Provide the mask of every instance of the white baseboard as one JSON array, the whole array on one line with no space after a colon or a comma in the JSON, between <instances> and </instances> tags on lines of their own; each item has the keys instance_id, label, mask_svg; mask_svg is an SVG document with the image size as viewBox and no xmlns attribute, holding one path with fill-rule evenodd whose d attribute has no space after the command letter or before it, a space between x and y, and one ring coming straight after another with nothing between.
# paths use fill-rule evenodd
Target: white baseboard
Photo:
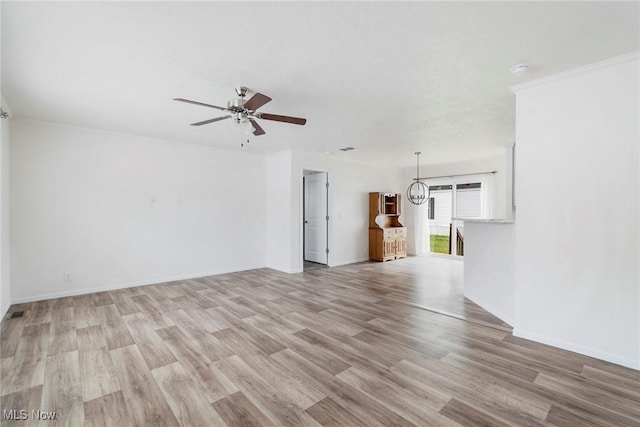
<instances>
[{"instance_id":1,"label":"white baseboard","mask_svg":"<svg viewBox=\"0 0 640 427\"><path fill-rule=\"evenodd\" d=\"M640 370L640 360L626 357L600 350L544 336L517 328L514 328L513 335L518 337L527 339L577 353L609 362L636 370Z\"/></svg>"},{"instance_id":2,"label":"white baseboard","mask_svg":"<svg viewBox=\"0 0 640 427\"><path fill-rule=\"evenodd\" d=\"M265 267L273 270L288 274L293 274L301 272L303 270L298 270L281 267L280 266L270 265L267 264Z\"/></svg>"},{"instance_id":3,"label":"white baseboard","mask_svg":"<svg viewBox=\"0 0 640 427\"><path fill-rule=\"evenodd\" d=\"M146 280L124 283L108 285L90 288L76 289L69 291L57 292L17 298L12 299L11 304L25 303L58 298L81 295L90 293L107 291L126 288L164 283L169 282L190 279L249 270L265 268L264 264L251 266L237 267L206 272L180 275L167 277L163 277Z\"/></svg>"},{"instance_id":4,"label":"white baseboard","mask_svg":"<svg viewBox=\"0 0 640 427\"><path fill-rule=\"evenodd\" d=\"M335 267L344 265L357 263L367 261L369 260L369 257L365 257L363 258L359 258L348 260L341 260L329 263L329 267Z\"/></svg>"},{"instance_id":5,"label":"white baseboard","mask_svg":"<svg viewBox=\"0 0 640 427\"><path fill-rule=\"evenodd\" d=\"M0 319L3 319L6 314L7 313L9 308L11 304L12 303L7 303L9 304L6 304L2 307L0 307Z\"/></svg>"},{"instance_id":6,"label":"white baseboard","mask_svg":"<svg viewBox=\"0 0 640 427\"><path fill-rule=\"evenodd\" d=\"M329 267L336 267L344 265L368 261L369 259L367 256L362 258L352 259L349 260L331 261L326 265ZM302 273L304 270L302 261L299 266L293 269L278 267L279 266L267 265L266 267L285 273L289 274L293 274Z\"/></svg>"}]
</instances>

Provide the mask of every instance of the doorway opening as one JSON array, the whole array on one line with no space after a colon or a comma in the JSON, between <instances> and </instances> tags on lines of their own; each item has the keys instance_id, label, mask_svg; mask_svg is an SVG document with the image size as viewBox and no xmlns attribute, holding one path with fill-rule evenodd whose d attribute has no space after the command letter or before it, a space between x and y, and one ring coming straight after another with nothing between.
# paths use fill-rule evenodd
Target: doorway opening
<instances>
[{"instance_id":1,"label":"doorway opening","mask_svg":"<svg viewBox=\"0 0 640 427\"><path fill-rule=\"evenodd\" d=\"M464 219L475 219L488 217L490 210L491 199L488 190L487 181L481 176L466 176L455 179L445 180L429 184L430 196L427 202L427 212L426 225L427 235L425 241L426 246L425 253L447 255L457 258L464 257Z\"/></svg>"},{"instance_id":2,"label":"doorway opening","mask_svg":"<svg viewBox=\"0 0 640 427\"><path fill-rule=\"evenodd\" d=\"M327 267L329 250L328 241L328 223L329 219L328 208L328 173L323 171L303 170L303 271L308 271L317 268Z\"/></svg>"}]
</instances>

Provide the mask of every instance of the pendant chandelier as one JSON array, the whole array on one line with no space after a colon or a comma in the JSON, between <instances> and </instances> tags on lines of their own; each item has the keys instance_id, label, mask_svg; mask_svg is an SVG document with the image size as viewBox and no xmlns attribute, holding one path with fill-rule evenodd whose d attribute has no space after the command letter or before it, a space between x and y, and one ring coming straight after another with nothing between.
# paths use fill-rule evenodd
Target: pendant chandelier
<instances>
[{"instance_id":1,"label":"pendant chandelier","mask_svg":"<svg viewBox=\"0 0 640 427\"><path fill-rule=\"evenodd\" d=\"M420 205L424 203L428 200L429 196L429 187L425 183L420 180L419 169L419 157L422 152L415 152L417 159L417 169L416 178L414 178L414 182L410 184L407 190L407 197L410 202L415 205Z\"/></svg>"}]
</instances>

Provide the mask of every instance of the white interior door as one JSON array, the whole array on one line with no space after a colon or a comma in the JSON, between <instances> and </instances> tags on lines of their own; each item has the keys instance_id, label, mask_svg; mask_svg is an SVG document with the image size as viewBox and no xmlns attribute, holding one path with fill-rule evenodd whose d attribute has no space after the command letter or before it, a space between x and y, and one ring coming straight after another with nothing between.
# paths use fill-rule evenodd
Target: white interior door
<instances>
[{"instance_id":1,"label":"white interior door","mask_svg":"<svg viewBox=\"0 0 640 427\"><path fill-rule=\"evenodd\" d=\"M327 172L319 172L305 176L304 229L304 260L325 264L327 263L327 189L326 185L327 181Z\"/></svg>"}]
</instances>

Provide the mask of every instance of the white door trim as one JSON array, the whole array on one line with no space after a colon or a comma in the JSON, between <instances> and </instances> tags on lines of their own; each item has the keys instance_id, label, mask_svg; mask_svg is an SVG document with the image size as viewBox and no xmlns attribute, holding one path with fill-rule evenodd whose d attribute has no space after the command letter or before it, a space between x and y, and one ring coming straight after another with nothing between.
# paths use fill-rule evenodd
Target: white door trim
<instances>
[{"instance_id":1,"label":"white door trim","mask_svg":"<svg viewBox=\"0 0 640 427\"><path fill-rule=\"evenodd\" d=\"M323 172L327 173L327 180L329 183L327 202L327 208L329 219L327 229L327 239L329 251L327 258L327 265L331 268L333 255L332 253L333 241L332 237L333 233L332 200L331 174L329 170L325 168L312 166L313 165L301 165L299 169L298 189L299 201L298 209L299 213L298 230L299 230L298 237L298 259L293 261L297 262L297 268L293 268L295 272L303 272L304 252L303 240L304 226L303 222L304 214L304 198L303 177L305 171Z\"/></svg>"}]
</instances>

